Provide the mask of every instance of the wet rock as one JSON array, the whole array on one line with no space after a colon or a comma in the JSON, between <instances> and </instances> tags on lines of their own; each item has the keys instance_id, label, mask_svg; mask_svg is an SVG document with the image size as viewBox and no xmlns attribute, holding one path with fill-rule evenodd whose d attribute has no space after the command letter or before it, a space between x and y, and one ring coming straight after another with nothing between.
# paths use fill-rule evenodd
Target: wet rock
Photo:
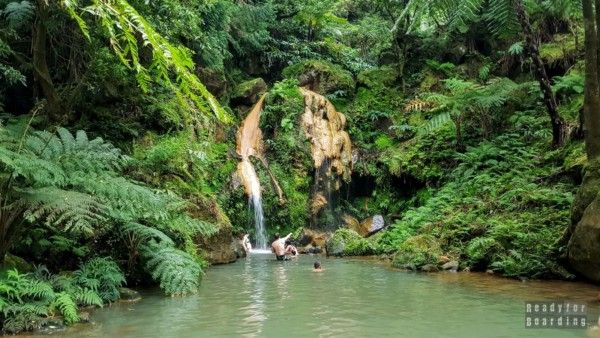
<instances>
[{"instance_id":1,"label":"wet rock","mask_svg":"<svg viewBox=\"0 0 600 338\"><path fill-rule=\"evenodd\" d=\"M426 272L435 272L439 271L438 267L436 265L432 264L426 264L420 267L420 269L421 271Z\"/></svg>"},{"instance_id":2,"label":"wet rock","mask_svg":"<svg viewBox=\"0 0 600 338\"><path fill-rule=\"evenodd\" d=\"M366 232L365 236L372 234L382 229L384 229L383 228L385 224L384 219L382 215L374 215L361 223L361 227Z\"/></svg>"},{"instance_id":3,"label":"wet rock","mask_svg":"<svg viewBox=\"0 0 600 338\"><path fill-rule=\"evenodd\" d=\"M221 225L221 227L217 233L209 237L199 236L196 241L204 252L205 256L211 264L223 264L235 262L238 257L237 250L236 248L239 242L233 235L231 225Z\"/></svg>"},{"instance_id":4,"label":"wet rock","mask_svg":"<svg viewBox=\"0 0 600 338\"><path fill-rule=\"evenodd\" d=\"M239 84L234 88L231 98L231 103L235 106L243 105L246 106L251 106L255 104L259 99L267 90L267 85L265 81L261 78L257 78L250 80L246 81Z\"/></svg>"},{"instance_id":5,"label":"wet rock","mask_svg":"<svg viewBox=\"0 0 600 338\"><path fill-rule=\"evenodd\" d=\"M490 269L487 269L486 272L488 274L494 274L494 271Z\"/></svg>"},{"instance_id":6,"label":"wet rock","mask_svg":"<svg viewBox=\"0 0 600 338\"><path fill-rule=\"evenodd\" d=\"M233 248L237 258L242 258L246 257L247 253L247 252L241 239L234 238L234 243L232 243Z\"/></svg>"},{"instance_id":7,"label":"wet rock","mask_svg":"<svg viewBox=\"0 0 600 338\"><path fill-rule=\"evenodd\" d=\"M129 302L133 302L141 300L142 298L139 292L125 287L121 287L120 289L119 287L119 296L121 301Z\"/></svg>"},{"instance_id":8,"label":"wet rock","mask_svg":"<svg viewBox=\"0 0 600 338\"><path fill-rule=\"evenodd\" d=\"M89 312L84 311L80 311L78 314L78 316L80 320L80 322L85 323L90 323L91 321L91 317ZM141 300L141 297L140 298Z\"/></svg>"},{"instance_id":9,"label":"wet rock","mask_svg":"<svg viewBox=\"0 0 600 338\"><path fill-rule=\"evenodd\" d=\"M322 248L317 246L318 247L312 246L310 243L309 245L302 247L299 248L298 251L301 254L319 254L323 252Z\"/></svg>"},{"instance_id":10,"label":"wet rock","mask_svg":"<svg viewBox=\"0 0 600 338\"><path fill-rule=\"evenodd\" d=\"M40 320L34 328L34 332L46 334L50 335L52 333L65 330L66 326L62 318L58 316L54 317L44 318Z\"/></svg>"},{"instance_id":11,"label":"wet rock","mask_svg":"<svg viewBox=\"0 0 600 338\"><path fill-rule=\"evenodd\" d=\"M456 261L449 261L441 266L442 269L445 270L457 271L459 266L459 263Z\"/></svg>"}]
</instances>

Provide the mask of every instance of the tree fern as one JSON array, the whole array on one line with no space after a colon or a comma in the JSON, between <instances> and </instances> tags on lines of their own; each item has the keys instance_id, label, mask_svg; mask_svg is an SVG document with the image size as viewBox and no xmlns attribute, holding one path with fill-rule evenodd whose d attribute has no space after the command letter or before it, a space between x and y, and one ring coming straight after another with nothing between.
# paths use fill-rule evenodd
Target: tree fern
<instances>
[{"instance_id":1,"label":"tree fern","mask_svg":"<svg viewBox=\"0 0 600 338\"><path fill-rule=\"evenodd\" d=\"M138 11L125 0L93 0L89 6L80 7L76 0L63 0L62 4L69 14L78 24L84 35L89 36L89 29L83 18L79 12L93 15L98 21L109 37L111 46L121 62L134 71L139 85L145 91L149 90L149 85L153 80L172 89L180 100L183 107L187 107L187 101L191 100L194 104L205 116L212 112L220 120L226 122L230 120L229 116L214 97L199 80L193 72L194 65L189 50L182 46L175 46L157 32ZM138 38L142 39L142 46L152 49L152 59L150 65L144 65L140 58L138 50ZM172 82L170 72L176 73L176 81ZM189 117L184 115L184 121L190 124ZM194 116L197 122L202 116Z\"/></svg>"},{"instance_id":2,"label":"tree fern","mask_svg":"<svg viewBox=\"0 0 600 338\"><path fill-rule=\"evenodd\" d=\"M160 283L161 288L169 295L179 295L196 292L199 284L202 271L201 267L195 259L190 255L173 247L165 246L157 244L150 244L144 251L144 255L147 259L146 267L153 279Z\"/></svg>"},{"instance_id":3,"label":"tree fern","mask_svg":"<svg viewBox=\"0 0 600 338\"><path fill-rule=\"evenodd\" d=\"M3 14L6 18L8 22L11 27L16 28L28 24L33 17L35 8L33 4L30 1L24 0L20 2L15 1L13 2L9 2L4 9L5 10L0 11L0 14Z\"/></svg>"}]
</instances>

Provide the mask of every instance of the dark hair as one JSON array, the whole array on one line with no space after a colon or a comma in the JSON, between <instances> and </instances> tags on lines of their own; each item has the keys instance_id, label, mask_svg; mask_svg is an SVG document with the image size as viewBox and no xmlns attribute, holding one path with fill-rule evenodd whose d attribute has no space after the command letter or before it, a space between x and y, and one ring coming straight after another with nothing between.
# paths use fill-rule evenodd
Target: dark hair
<instances>
[{"instance_id":1,"label":"dark hair","mask_svg":"<svg viewBox=\"0 0 600 338\"><path fill-rule=\"evenodd\" d=\"M275 233L274 237L276 238L274 239L279 239L280 237L279 233Z\"/></svg>"},{"instance_id":2,"label":"dark hair","mask_svg":"<svg viewBox=\"0 0 600 338\"><path fill-rule=\"evenodd\" d=\"M321 268L321 263L317 261L315 261L313 267L314 265L314 269L318 269Z\"/></svg>"},{"instance_id":3,"label":"dark hair","mask_svg":"<svg viewBox=\"0 0 600 338\"><path fill-rule=\"evenodd\" d=\"M287 246L291 245L291 241L290 240L286 240L285 243L286 247Z\"/></svg>"}]
</instances>

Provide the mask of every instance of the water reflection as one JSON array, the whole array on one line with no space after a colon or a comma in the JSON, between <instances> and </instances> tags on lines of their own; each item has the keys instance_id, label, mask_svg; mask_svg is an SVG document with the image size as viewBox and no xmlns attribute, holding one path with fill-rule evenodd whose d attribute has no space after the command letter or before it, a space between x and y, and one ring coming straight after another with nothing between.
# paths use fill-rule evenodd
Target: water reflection
<instances>
[{"instance_id":1,"label":"water reflection","mask_svg":"<svg viewBox=\"0 0 600 338\"><path fill-rule=\"evenodd\" d=\"M243 261L209 269L197 296L176 298L162 297L158 289L144 293L144 299L136 304L117 304L94 312L95 325L77 325L56 337L104 337L143 338L241 337L315 336L320 337L373 337L394 336L419 337L499 337L538 336L543 333L544 337L586 337L585 330L524 330L523 300L557 299L586 300L591 307L589 319L598 318L598 303L593 301L600 292L598 286L559 282L521 282L477 274L417 274L394 271L371 262L330 259L322 259L325 272L312 273L313 258L305 256L293 261L281 262L274 260L272 255L252 255Z\"/></svg>"}]
</instances>

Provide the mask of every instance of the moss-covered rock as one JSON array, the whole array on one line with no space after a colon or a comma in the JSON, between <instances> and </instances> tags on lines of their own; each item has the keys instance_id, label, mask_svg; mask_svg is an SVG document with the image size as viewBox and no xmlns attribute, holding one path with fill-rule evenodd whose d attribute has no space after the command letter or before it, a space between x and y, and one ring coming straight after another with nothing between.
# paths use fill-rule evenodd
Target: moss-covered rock
<instances>
[{"instance_id":1,"label":"moss-covered rock","mask_svg":"<svg viewBox=\"0 0 600 338\"><path fill-rule=\"evenodd\" d=\"M337 230L330 239L326 242L326 249L327 255L338 256L359 256L375 254L377 250L374 243L362 237L356 232L350 229L341 228Z\"/></svg>"},{"instance_id":2,"label":"moss-covered rock","mask_svg":"<svg viewBox=\"0 0 600 338\"><path fill-rule=\"evenodd\" d=\"M0 269L5 270L15 269L21 273L33 271L33 266L23 258L10 254L6 254L4 259L4 263L0 262Z\"/></svg>"},{"instance_id":3,"label":"moss-covered rock","mask_svg":"<svg viewBox=\"0 0 600 338\"><path fill-rule=\"evenodd\" d=\"M572 235L568 244L568 255L569 261L574 268L583 275L588 278L595 281L600 281L600 246L597 244L600 243L600 198L598 194L600 190L600 160L593 160L588 166L581 186L574 201L572 211L572 218L573 224L571 228Z\"/></svg>"},{"instance_id":4,"label":"moss-covered rock","mask_svg":"<svg viewBox=\"0 0 600 338\"><path fill-rule=\"evenodd\" d=\"M234 89L231 96L231 100L232 104L237 105L243 105L250 106L257 102L261 95L267 91L267 85L265 81L261 78L256 78L251 80L245 81L237 85Z\"/></svg>"},{"instance_id":5,"label":"moss-covered rock","mask_svg":"<svg viewBox=\"0 0 600 338\"><path fill-rule=\"evenodd\" d=\"M572 209L572 221L571 232L573 232L575 227L582 217L586 209L595 198L600 190L600 160L591 161L587 166L583 181L574 199Z\"/></svg>"},{"instance_id":6,"label":"moss-covered rock","mask_svg":"<svg viewBox=\"0 0 600 338\"><path fill-rule=\"evenodd\" d=\"M429 264L437 264L440 256L442 255L442 251L438 242L432 235L417 235L407 239L404 243L401 244L394 258L392 263L395 267L402 268L410 268L415 270Z\"/></svg>"},{"instance_id":7,"label":"moss-covered rock","mask_svg":"<svg viewBox=\"0 0 600 338\"><path fill-rule=\"evenodd\" d=\"M351 73L339 66L323 60L307 60L287 67L283 71L283 75L287 78L296 78L299 82L300 86L306 86L311 90L323 95L338 92L342 92L347 95L353 94L355 86L354 80Z\"/></svg>"}]
</instances>

